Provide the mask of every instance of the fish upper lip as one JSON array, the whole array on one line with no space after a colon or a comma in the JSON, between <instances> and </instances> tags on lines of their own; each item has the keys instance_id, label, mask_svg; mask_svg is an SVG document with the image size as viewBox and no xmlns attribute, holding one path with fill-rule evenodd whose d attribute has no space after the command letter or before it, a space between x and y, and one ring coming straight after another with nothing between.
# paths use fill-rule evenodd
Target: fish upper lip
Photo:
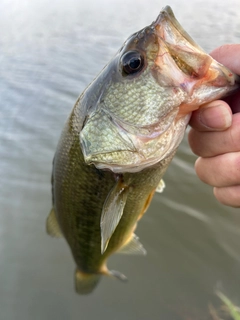
<instances>
[{"instance_id":1,"label":"fish upper lip","mask_svg":"<svg viewBox=\"0 0 240 320\"><path fill-rule=\"evenodd\" d=\"M172 14L172 16L174 16L173 12L170 6L169 7L168 5L164 7L160 12L160 13L157 18L155 22L158 23L160 19L163 15L164 17L166 16L170 19Z\"/></svg>"},{"instance_id":2,"label":"fish upper lip","mask_svg":"<svg viewBox=\"0 0 240 320\"><path fill-rule=\"evenodd\" d=\"M178 21L175 16L170 6L165 6L161 11L156 20L152 23L152 27L155 28L155 31L160 38L170 44L178 46L187 50L201 53L206 54L204 50L198 45L184 29ZM169 26L166 29L166 23Z\"/></svg>"}]
</instances>

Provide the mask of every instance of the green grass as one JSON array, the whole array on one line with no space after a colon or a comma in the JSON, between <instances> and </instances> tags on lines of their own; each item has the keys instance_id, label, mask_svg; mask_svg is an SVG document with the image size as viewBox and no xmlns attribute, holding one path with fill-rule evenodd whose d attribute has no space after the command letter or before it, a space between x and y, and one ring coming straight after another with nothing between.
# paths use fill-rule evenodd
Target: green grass
<instances>
[{"instance_id":1,"label":"green grass","mask_svg":"<svg viewBox=\"0 0 240 320\"><path fill-rule=\"evenodd\" d=\"M222 293L218 291L216 294L221 300L224 304L224 305L227 309L227 310L231 316L233 320L240 320L240 311L239 307L235 306L231 301L229 298L228 298Z\"/></svg>"},{"instance_id":2,"label":"green grass","mask_svg":"<svg viewBox=\"0 0 240 320\"><path fill-rule=\"evenodd\" d=\"M219 298L222 301L223 305L218 311L210 304L209 306L209 310L212 318L214 320L222 320L226 319L225 316L229 320L231 316L231 320L240 320L240 308L234 305L229 298L219 291L217 291L216 294Z\"/></svg>"}]
</instances>

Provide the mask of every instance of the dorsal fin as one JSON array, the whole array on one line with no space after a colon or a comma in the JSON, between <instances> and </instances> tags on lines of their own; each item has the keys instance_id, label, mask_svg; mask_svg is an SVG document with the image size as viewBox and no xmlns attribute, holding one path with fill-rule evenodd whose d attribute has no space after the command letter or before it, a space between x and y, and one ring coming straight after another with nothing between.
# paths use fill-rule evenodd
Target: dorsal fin
<instances>
[{"instance_id":1,"label":"dorsal fin","mask_svg":"<svg viewBox=\"0 0 240 320\"><path fill-rule=\"evenodd\" d=\"M101 230L101 253L103 254L107 248L109 241L117 226L122 216L124 208L126 203L127 197L129 190L128 186L124 185L120 178L113 188L112 188L107 197L103 207L102 212L100 224Z\"/></svg>"}]
</instances>

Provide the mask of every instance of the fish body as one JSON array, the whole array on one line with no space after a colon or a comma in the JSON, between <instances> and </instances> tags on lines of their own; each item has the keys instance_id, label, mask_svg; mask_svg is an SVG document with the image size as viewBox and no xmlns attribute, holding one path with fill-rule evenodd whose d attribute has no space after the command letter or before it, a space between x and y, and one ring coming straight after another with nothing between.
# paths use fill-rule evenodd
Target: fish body
<instances>
[{"instance_id":1,"label":"fish body","mask_svg":"<svg viewBox=\"0 0 240 320\"><path fill-rule=\"evenodd\" d=\"M183 136L192 111L197 109L202 104L221 97L235 90L239 79L229 70L215 61L200 48L182 28L175 18L170 7L166 7L152 24L129 37L116 55L79 97L64 127L54 158L52 180L53 208L47 220L47 232L56 237L63 236L68 243L77 266L75 273L77 293L90 293L96 285L102 275L111 275L125 281L125 276L116 271L109 271L106 262L110 255L117 252L139 254L146 254L145 250L134 233L139 220L146 211L158 186L163 187L162 177L171 161Z\"/></svg>"}]
</instances>

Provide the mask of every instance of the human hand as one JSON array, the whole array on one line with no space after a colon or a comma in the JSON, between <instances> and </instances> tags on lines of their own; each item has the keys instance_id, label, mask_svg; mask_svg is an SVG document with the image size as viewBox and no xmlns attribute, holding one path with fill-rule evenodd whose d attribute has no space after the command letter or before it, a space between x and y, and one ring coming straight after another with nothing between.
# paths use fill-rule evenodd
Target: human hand
<instances>
[{"instance_id":1,"label":"human hand","mask_svg":"<svg viewBox=\"0 0 240 320\"><path fill-rule=\"evenodd\" d=\"M192 128L189 133L189 143L192 150L195 154L199 156L195 164L195 169L198 176L202 181L214 187L213 192L218 201L225 205L236 207L240 207L240 89L233 96L223 99L226 101L219 100L209 103L193 113L190 122ZM211 54L213 58L226 66L232 71L240 75L240 44L224 45L214 50Z\"/></svg>"}]
</instances>

